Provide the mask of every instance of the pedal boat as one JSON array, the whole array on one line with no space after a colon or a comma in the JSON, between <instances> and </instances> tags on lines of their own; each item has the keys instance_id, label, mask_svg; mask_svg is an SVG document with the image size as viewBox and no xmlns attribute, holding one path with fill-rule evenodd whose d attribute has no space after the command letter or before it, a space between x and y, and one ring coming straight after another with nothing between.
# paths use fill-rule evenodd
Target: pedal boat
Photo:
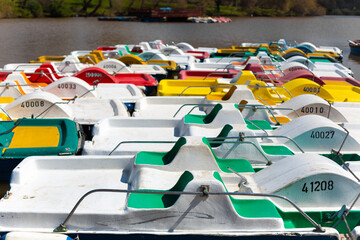
<instances>
[{"instance_id":1,"label":"pedal boat","mask_svg":"<svg viewBox=\"0 0 360 240\"><path fill-rule=\"evenodd\" d=\"M42 118L46 119L53 118L65 118L73 120L81 124L94 124L104 117L121 116L129 116L126 106L120 100L114 99L77 98L69 100L63 100L53 94L48 92L36 91L35 92L24 95L9 103L2 105L2 112L0 116L4 119L35 118Z\"/></svg>"},{"instance_id":2,"label":"pedal boat","mask_svg":"<svg viewBox=\"0 0 360 240\"><path fill-rule=\"evenodd\" d=\"M72 155L81 153L84 140L81 127L73 121L66 119L30 119L22 118L15 121L0 121L0 132L1 149L0 164L1 168L0 175L0 180L5 181L9 181L11 172L14 167L19 164L22 159L31 156L43 156Z\"/></svg>"},{"instance_id":3,"label":"pedal boat","mask_svg":"<svg viewBox=\"0 0 360 240\"><path fill-rule=\"evenodd\" d=\"M250 164L244 159L223 160L214 156L209 147L206 139L198 138L183 138L176 143L171 151L162 153L141 152L135 156L121 156L31 157L24 160L13 172L10 191L0 202L0 232L5 233L13 231L49 233L54 231L65 233L71 237L78 236L83 239L98 237L116 238L121 237L140 237L148 239L171 237L181 238L196 237L257 239L265 237L269 239L340 239L339 233L345 234L359 225L359 203L356 203L360 186L357 180L348 172L330 160L321 156L309 154L301 154L287 158L255 173ZM73 169L79 170L74 175Z\"/></svg>"}]
</instances>

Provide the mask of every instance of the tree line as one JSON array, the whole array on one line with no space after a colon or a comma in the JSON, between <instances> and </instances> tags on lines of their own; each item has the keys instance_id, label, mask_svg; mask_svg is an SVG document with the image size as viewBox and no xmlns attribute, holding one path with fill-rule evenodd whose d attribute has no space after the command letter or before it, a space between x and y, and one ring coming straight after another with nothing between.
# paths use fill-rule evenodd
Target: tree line
<instances>
[{"instance_id":1,"label":"tree line","mask_svg":"<svg viewBox=\"0 0 360 240\"><path fill-rule=\"evenodd\" d=\"M185 8L195 7L202 8L205 14L211 16L217 15L240 16L308 16L331 15L360 15L360 0L0 0L0 17L4 18L9 17L62 17L85 16L113 16L126 15L130 8L178 7Z\"/></svg>"}]
</instances>

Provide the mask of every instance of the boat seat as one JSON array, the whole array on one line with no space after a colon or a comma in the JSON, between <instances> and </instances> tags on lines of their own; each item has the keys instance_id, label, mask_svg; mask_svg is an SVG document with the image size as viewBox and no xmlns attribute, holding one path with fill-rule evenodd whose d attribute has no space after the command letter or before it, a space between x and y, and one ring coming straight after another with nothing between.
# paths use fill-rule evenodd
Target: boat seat
<instances>
[{"instance_id":1,"label":"boat seat","mask_svg":"<svg viewBox=\"0 0 360 240\"><path fill-rule=\"evenodd\" d=\"M186 139L182 136L175 144L172 149L168 152L149 152L143 151L138 153L136 156L135 164L140 164L159 165L166 165L172 162L172 161L182 146L186 144Z\"/></svg>"},{"instance_id":2,"label":"boat seat","mask_svg":"<svg viewBox=\"0 0 360 240\"><path fill-rule=\"evenodd\" d=\"M222 105L220 104L216 104L209 114L205 115L201 115L189 114L185 115L184 120L185 123L202 124L207 124L211 123L222 108Z\"/></svg>"},{"instance_id":3,"label":"boat seat","mask_svg":"<svg viewBox=\"0 0 360 240\"><path fill-rule=\"evenodd\" d=\"M261 147L264 152L269 155L294 155L294 154L290 149L285 146L273 145L262 145Z\"/></svg>"},{"instance_id":4,"label":"boat seat","mask_svg":"<svg viewBox=\"0 0 360 240\"><path fill-rule=\"evenodd\" d=\"M264 199L236 199L230 195L229 197L233 206L235 210L240 216L250 218L281 218L280 214L279 213L274 205L271 201ZM219 173L215 171L213 175L216 180L217 180L221 182L227 193L228 191Z\"/></svg>"},{"instance_id":5,"label":"boat seat","mask_svg":"<svg viewBox=\"0 0 360 240\"><path fill-rule=\"evenodd\" d=\"M232 171L227 168L230 168L237 172L254 172L254 170L249 161L245 159L232 159L228 158L224 159L222 158L218 158L214 153L210 145L209 141L205 138L203 138L203 140L204 144L208 145L208 146L210 149L220 170L227 173L231 173Z\"/></svg>"},{"instance_id":6,"label":"boat seat","mask_svg":"<svg viewBox=\"0 0 360 240\"><path fill-rule=\"evenodd\" d=\"M260 129L269 130L273 130L273 128L270 124L270 123L264 120L251 120L251 123L249 120L245 119L246 125L247 123L247 128L251 130L262 130ZM260 127L261 129L258 128Z\"/></svg>"},{"instance_id":7,"label":"boat seat","mask_svg":"<svg viewBox=\"0 0 360 240\"><path fill-rule=\"evenodd\" d=\"M227 137L229 133L233 128L230 124L226 124L222 129L221 131L216 138L220 138ZM209 143L211 144L209 145L212 147L219 147L222 143L223 140L215 140L217 139L213 140L213 143ZM214 142L216 142L219 141L219 143L214 143Z\"/></svg>"},{"instance_id":8,"label":"boat seat","mask_svg":"<svg viewBox=\"0 0 360 240\"><path fill-rule=\"evenodd\" d=\"M232 95L237 88L234 84L225 95L213 94L208 94L206 97L207 100L210 101L224 101L229 100Z\"/></svg>"},{"instance_id":9,"label":"boat seat","mask_svg":"<svg viewBox=\"0 0 360 240\"><path fill-rule=\"evenodd\" d=\"M136 155L135 164L140 164L157 165L164 166L170 164L174 160L176 155L178 154L180 150L186 143L186 139L182 136L176 143L172 149L168 152L140 152ZM216 163L220 170L227 173L232 172L227 168L229 167L237 172L255 172L249 161L245 159L223 159L216 156L212 150L209 142L206 138L202 138L202 142L209 148L214 159ZM193 153L195 158L196 153Z\"/></svg>"},{"instance_id":10,"label":"boat seat","mask_svg":"<svg viewBox=\"0 0 360 240\"><path fill-rule=\"evenodd\" d=\"M276 116L276 120L273 116L270 116L270 120L274 123L277 123L277 120L280 124L284 124L287 123L291 121L288 117L284 116Z\"/></svg>"},{"instance_id":11,"label":"boat seat","mask_svg":"<svg viewBox=\"0 0 360 240\"><path fill-rule=\"evenodd\" d=\"M332 160L338 164L340 165L344 165L343 164L341 160L342 158L343 161L346 162L350 162L354 161L355 162L360 161L360 155L359 155L355 153L342 153L341 156L341 159L338 157L336 153L332 153L330 154L319 154L326 157Z\"/></svg>"},{"instance_id":12,"label":"boat seat","mask_svg":"<svg viewBox=\"0 0 360 240\"><path fill-rule=\"evenodd\" d=\"M158 208L168 208L174 205L180 196L181 195L164 194L142 193L130 193L128 200L127 207L136 208L151 208L149 209ZM193 180L193 175L189 171L185 171L181 176L175 185L170 189L165 191L183 191L189 182ZM137 189L140 190L150 190L148 189ZM150 191L156 191L155 189Z\"/></svg>"}]
</instances>

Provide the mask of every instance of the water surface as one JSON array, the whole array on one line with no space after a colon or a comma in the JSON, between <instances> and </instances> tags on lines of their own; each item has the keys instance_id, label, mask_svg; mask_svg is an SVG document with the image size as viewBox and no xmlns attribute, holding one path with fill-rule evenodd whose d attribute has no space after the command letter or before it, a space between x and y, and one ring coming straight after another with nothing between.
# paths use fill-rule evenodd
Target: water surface
<instances>
[{"instance_id":1,"label":"water surface","mask_svg":"<svg viewBox=\"0 0 360 240\"><path fill-rule=\"evenodd\" d=\"M271 18L261 17L247 17L233 18L233 22L228 24L165 23L121 22L99 21L95 18L40 19L6 19L0 20L0 67L7 63L22 62L27 62L42 55L64 55L73 50L91 50L103 45L111 45L129 43L129 44L160 39L167 43L184 41L196 46L204 46L224 48L244 42L268 42L284 38L290 40L295 40L299 43L307 40L317 45L325 45L336 46L344 50L344 64L352 68L356 75L360 77L360 63L358 58L349 57L350 50L346 39L359 39L360 17L325 16L323 17Z\"/></svg>"},{"instance_id":2,"label":"water surface","mask_svg":"<svg viewBox=\"0 0 360 240\"><path fill-rule=\"evenodd\" d=\"M354 71L356 79L360 79L360 57L351 55L347 40L360 39L360 17L354 16L326 16L322 17L280 18L251 17L233 18L233 23L225 24L166 23L120 22L99 21L95 18L40 19L0 19L0 67L8 63L28 62L42 55L65 55L74 50L91 50L103 45L130 44L161 39L166 43L177 42L187 42L196 47L200 46L225 48L245 42L269 42L283 38L300 42L309 41L318 46L323 45L336 46L344 51L344 65L349 67ZM6 183L1 185L0 191L3 192L8 188Z\"/></svg>"}]
</instances>

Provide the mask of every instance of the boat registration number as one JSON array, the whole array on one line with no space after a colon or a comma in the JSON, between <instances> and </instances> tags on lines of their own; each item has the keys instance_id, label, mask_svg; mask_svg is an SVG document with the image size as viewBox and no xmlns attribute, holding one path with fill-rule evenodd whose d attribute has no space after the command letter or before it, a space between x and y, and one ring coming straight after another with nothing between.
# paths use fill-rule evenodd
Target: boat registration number
<instances>
[{"instance_id":1,"label":"boat registration number","mask_svg":"<svg viewBox=\"0 0 360 240\"><path fill-rule=\"evenodd\" d=\"M328 191L328 190L330 191L334 189L334 182L331 180L327 181L316 181L308 183L305 182L302 188L302 192L308 193L309 192L313 192Z\"/></svg>"},{"instance_id":2,"label":"boat registration number","mask_svg":"<svg viewBox=\"0 0 360 240\"><path fill-rule=\"evenodd\" d=\"M29 101L21 103L21 107L24 108L29 108L40 107L44 107L45 103L44 105L44 101Z\"/></svg>"},{"instance_id":3,"label":"boat registration number","mask_svg":"<svg viewBox=\"0 0 360 240\"><path fill-rule=\"evenodd\" d=\"M322 113L324 112L324 108L322 107L302 107L301 112L304 113Z\"/></svg>"},{"instance_id":4,"label":"boat registration number","mask_svg":"<svg viewBox=\"0 0 360 240\"><path fill-rule=\"evenodd\" d=\"M312 87L304 87L303 90L304 92L319 93L320 92L320 88Z\"/></svg>"},{"instance_id":5,"label":"boat registration number","mask_svg":"<svg viewBox=\"0 0 360 240\"><path fill-rule=\"evenodd\" d=\"M63 84L58 84L58 88L63 89L76 89L76 84L72 83L61 83Z\"/></svg>"},{"instance_id":6,"label":"boat registration number","mask_svg":"<svg viewBox=\"0 0 360 240\"><path fill-rule=\"evenodd\" d=\"M332 139L334 137L335 131L333 130L329 131L312 131L310 137L316 139Z\"/></svg>"},{"instance_id":7,"label":"boat registration number","mask_svg":"<svg viewBox=\"0 0 360 240\"><path fill-rule=\"evenodd\" d=\"M87 72L86 75L86 77L91 77L89 78L96 77L102 77L102 74L101 73L97 73Z\"/></svg>"}]
</instances>

